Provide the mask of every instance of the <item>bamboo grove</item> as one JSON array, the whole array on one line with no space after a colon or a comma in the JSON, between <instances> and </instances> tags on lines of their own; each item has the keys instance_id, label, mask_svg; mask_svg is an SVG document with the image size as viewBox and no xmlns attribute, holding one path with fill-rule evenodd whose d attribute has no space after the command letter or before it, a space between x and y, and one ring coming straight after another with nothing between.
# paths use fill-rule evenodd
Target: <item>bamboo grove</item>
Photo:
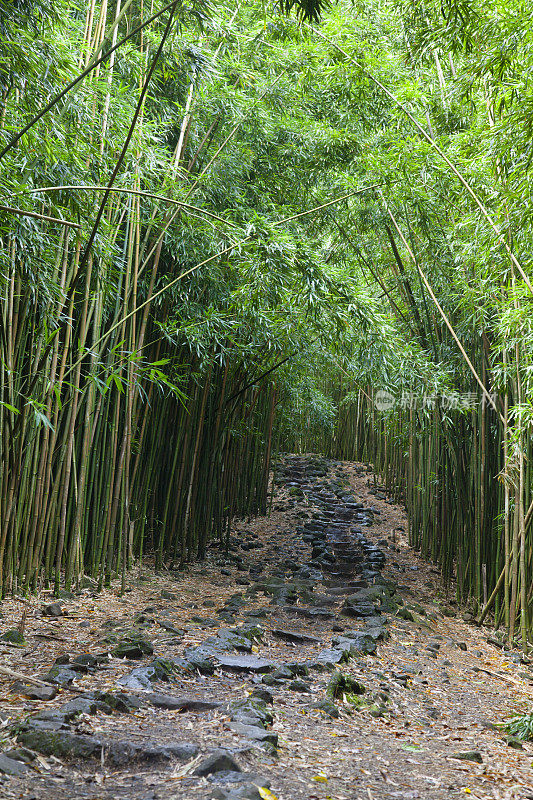
<instances>
[{"instance_id":1,"label":"bamboo grove","mask_svg":"<svg viewBox=\"0 0 533 800\"><path fill-rule=\"evenodd\" d=\"M446 583L455 580L459 599L528 645L533 621L533 551L531 473L531 200L531 35L527 5L454 0L421 4L372 0L321 8L314 3L146 4L138 0L4 2L0 4L0 117L1 403L0 569L3 593L36 589L44 582L71 587L88 575L103 585L147 553L160 565L185 565L212 544L228 543L234 517L266 511L271 453L280 450L318 450L332 457L368 460L409 513L411 544L440 565Z\"/></svg>"},{"instance_id":2,"label":"bamboo grove","mask_svg":"<svg viewBox=\"0 0 533 800\"><path fill-rule=\"evenodd\" d=\"M282 315L283 298L297 291L305 297L307 275L301 273L289 231L281 244L270 232L247 249L247 262L238 270L224 256L257 237L247 219L256 209L238 209L233 218L216 213L216 207L242 200L238 162L247 144L242 139L224 161L221 157L258 102L243 91L227 110L217 90L227 91L231 59L226 58L217 86L203 96L202 81L209 81L224 40L220 34L209 37L202 21L207 9L168 4L159 11L130 2L111 6L106 1L83 8L7 5L3 10L3 189L10 203L2 206L2 365L0 418L2 457L0 568L3 592L33 589L42 581L77 586L85 574L106 583L119 572L124 579L133 558L149 552L157 561L179 565L204 554L210 541L226 542L234 515L265 513L276 391L267 371L299 337L297 318L287 322ZM74 84L85 71L85 83L57 103L64 83ZM224 187L228 169L237 184L233 199ZM50 97L51 114L40 120L42 97ZM258 278L265 264L272 270L270 287ZM128 52L114 50L118 40L130 39ZM198 274L205 263L217 264L211 273ZM97 63L101 52L112 52L105 65ZM66 25L60 21L60 10L71 12ZM29 132L18 141L25 120ZM328 284L314 264L317 279Z\"/></svg>"},{"instance_id":3,"label":"bamboo grove","mask_svg":"<svg viewBox=\"0 0 533 800\"><path fill-rule=\"evenodd\" d=\"M359 263L358 279L379 296L390 313L341 360L335 358L314 389L329 415L314 419L308 408L296 419L303 434L287 433L287 446L321 450L334 457L371 461L389 491L407 505L411 544L440 565L445 582L455 579L458 601L471 603L480 623L489 617L527 650L533 622L533 517L531 459L531 285L527 265L532 240L529 212L530 124L524 111L531 101L528 84L531 46L525 7L511 4L503 14L499 8L468 3L414 9L405 4L400 11L402 59L425 81L423 95L417 95L408 82L383 80L382 63L374 73L356 52L357 64L395 105L397 130L402 130L403 145L382 132L381 147L385 144L392 158L379 151L367 160L386 183L375 191L372 200L346 218L334 220L336 246ZM349 59L348 46L338 38L332 44Z\"/></svg>"}]
</instances>

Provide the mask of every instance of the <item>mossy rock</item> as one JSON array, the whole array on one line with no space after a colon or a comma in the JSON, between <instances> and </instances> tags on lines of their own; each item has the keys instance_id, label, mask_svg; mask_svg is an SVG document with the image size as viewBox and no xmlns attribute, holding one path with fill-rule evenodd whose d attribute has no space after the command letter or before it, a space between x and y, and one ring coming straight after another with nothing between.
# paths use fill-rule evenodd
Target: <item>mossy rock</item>
<instances>
[{"instance_id":1,"label":"mossy rock","mask_svg":"<svg viewBox=\"0 0 533 800\"><path fill-rule=\"evenodd\" d=\"M177 674L178 666L171 661L163 658L157 657L150 663L149 667L154 670L154 680L169 681L173 674Z\"/></svg>"},{"instance_id":2,"label":"mossy rock","mask_svg":"<svg viewBox=\"0 0 533 800\"><path fill-rule=\"evenodd\" d=\"M406 608L404 607L400 607L397 612L397 616L407 621L414 622L414 618L412 613Z\"/></svg>"},{"instance_id":3,"label":"mossy rock","mask_svg":"<svg viewBox=\"0 0 533 800\"><path fill-rule=\"evenodd\" d=\"M52 755L58 758L78 758L85 759L100 756L102 748L101 742L93 736L79 735L66 731L50 730L31 725L23 727L18 733L18 741L27 747L33 750L46 755Z\"/></svg>"},{"instance_id":4,"label":"mossy rock","mask_svg":"<svg viewBox=\"0 0 533 800\"><path fill-rule=\"evenodd\" d=\"M250 696L245 699L234 701L230 704L230 709L233 714L244 713L254 717L265 727L273 723L274 717L272 711L263 700Z\"/></svg>"},{"instance_id":5,"label":"mossy rock","mask_svg":"<svg viewBox=\"0 0 533 800\"><path fill-rule=\"evenodd\" d=\"M14 646L23 647L27 646L27 643L23 635L19 630L15 629L10 629L0 636L0 640Z\"/></svg>"},{"instance_id":6,"label":"mossy rock","mask_svg":"<svg viewBox=\"0 0 533 800\"><path fill-rule=\"evenodd\" d=\"M357 696L364 694L367 689L363 684L349 676L344 675L341 671L336 671L332 676L327 686L326 693L328 698L332 700L341 698L346 695Z\"/></svg>"},{"instance_id":7,"label":"mossy rock","mask_svg":"<svg viewBox=\"0 0 533 800\"><path fill-rule=\"evenodd\" d=\"M321 711L331 718L336 719L340 716L338 709L332 701L328 699L324 699L310 705L309 708L314 709Z\"/></svg>"},{"instance_id":8,"label":"mossy rock","mask_svg":"<svg viewBox=\"0 0 533 800\"><path fill-rule=\"evenodd\" d=\"M141 658L145 655L149 655L153 654L153 645L148 641L139 637L128 639L124 639L111 651L111 655L118 658L126 658L130 660L133 660Z\"/></svg>"},{"instance_id":9,"label":"mossy rock","mask_svg":"<svg viewBox=\"0 0 533 800\"><path fill-rule=\"evenodd\" d=\"M349 693L344 695L344 699L354 708L358 710L362 710L368 707L368 701L360 695L352 694Z\"/></svg>"},{"instance_id":10,"label":"mossy rock","mask_svg":"<svg viewBox=\"0 0 533 800\"><path fill-rule=\"evenodd\" d=\"M295 497L302 497L305 495L304 494L301 488L297 487L291 487L289 490L289 495Z\"/></svg>"}]
</instances>

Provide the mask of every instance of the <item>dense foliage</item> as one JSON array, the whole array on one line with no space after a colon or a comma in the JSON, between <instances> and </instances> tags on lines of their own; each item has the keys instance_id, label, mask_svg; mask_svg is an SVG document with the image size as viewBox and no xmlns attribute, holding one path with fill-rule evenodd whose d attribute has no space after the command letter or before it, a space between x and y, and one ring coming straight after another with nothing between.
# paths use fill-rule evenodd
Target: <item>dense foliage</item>
<instances>
[{"instance_id":1,"label":"dense foliage","mask_svg":"<svg viewBox=\"0 0 533 800\"><path fill-rule=\"evenodd\" d=\"M64 576L68 586L85 572L106 580L146 550L183 564L229 534L232 516L265 510L271 449L319 449L336 456L371 459L409 507L411 542L440 564L446 581L455 576L460 600L473 599L514 632L519 615L524 646L532 622L531 388L530 282L526 257L532 241L529 179L531 167L531 30L524 5L452 0L448 3L341 2L325 8L311 2L274 7L248 1L234 7L182 2L147 8L138 2L2 2L0 32L0 251L2 283L0 418L2 456L0 553L4 592Z\"/></svg>"}]
</instances>

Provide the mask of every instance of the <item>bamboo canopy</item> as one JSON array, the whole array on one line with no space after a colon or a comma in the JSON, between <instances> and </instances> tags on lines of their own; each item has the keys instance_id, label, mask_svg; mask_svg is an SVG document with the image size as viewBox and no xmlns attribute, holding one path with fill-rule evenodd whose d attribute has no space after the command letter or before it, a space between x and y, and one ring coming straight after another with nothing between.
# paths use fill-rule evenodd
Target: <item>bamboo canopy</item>
<instances>
[{"instance_id":1,"label":"bamboo canopy","mask_svg":"<svg viewBox=\"0 0 533 800\"><path fill-rule=\"evenodd\" d=\"M506 626L510 643L531 644L533 619L532 370L531 151L530 21L523 8L473 2L349 2L285 1L272 9L252 0L234 5L176 2L146 5L130 0L37 0L17 4L0 1L0 594L83 585L87 577L106 586L146 557L160 567L184 568L212 547L227 547L235 518L268 513L272 456L281 451L312 452L371 464L385 488L408 508L410 544L439 566L445 584L480 622Z\"/></svg>"}]
</instances>

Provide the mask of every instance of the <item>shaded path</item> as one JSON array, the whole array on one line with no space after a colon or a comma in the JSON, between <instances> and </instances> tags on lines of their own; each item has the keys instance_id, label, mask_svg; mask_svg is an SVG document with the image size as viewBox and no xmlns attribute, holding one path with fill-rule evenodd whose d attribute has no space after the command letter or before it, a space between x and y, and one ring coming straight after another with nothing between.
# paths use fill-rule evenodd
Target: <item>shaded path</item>
<instances>
[{"instance_id":1,"label":"shaded path","mask_svg":"<svg viewBox=\"0 0 533 800\"><path fill-rule=\"evenodd\" d=\"M438 800L451 797L532 798L531 745L514 751L491 725L526 698L533 680L527 664L487 642L487 634L462 623L440 589L434 571L406 548L402 510L372 486L371 477L361 465L331 463L317 457L286 457L279 468L272 516L239 526L227 556L213 549L207 563L194 565L186 575L146 576L124 599L90 592L61 601L69 616L41 617L39 604L27 625L28 651L3 649L13 667L29 674L29 657L46 673L55 656L60 658L46 680L65 685L60 694L46 702L24 698L25 687L4 684L5 731L10 731L14 718L26 719L29 708L39 709L18 733L18 744L5 741L3 767L22 774L3 779L3 798L192 798L256 798L268 787L280 800L426 798Z\"/></svg>"}]
</instances>

